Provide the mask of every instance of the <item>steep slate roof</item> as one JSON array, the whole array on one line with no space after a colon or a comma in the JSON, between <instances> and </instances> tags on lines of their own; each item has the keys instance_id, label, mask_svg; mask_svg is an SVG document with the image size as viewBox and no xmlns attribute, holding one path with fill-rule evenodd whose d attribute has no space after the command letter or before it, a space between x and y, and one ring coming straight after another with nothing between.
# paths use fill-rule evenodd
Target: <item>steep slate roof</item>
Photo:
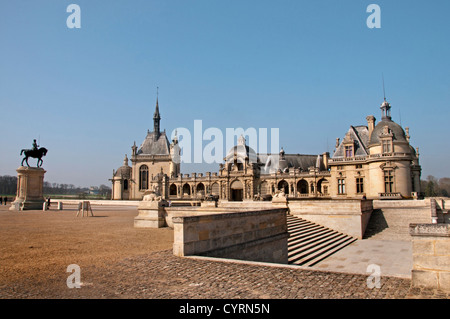
<instances>
[{"instance_id":1,"label":"steep slate roof","mask_svg":"<svg viewBox=\"0 0 450 319\"><path fill-rule=\"evenodd\" d=\"M165 132L160 132L159 138L155 142L154 138L155 132L148 132L147 136L137 151L137 155L170 155L170 144Z\"/></svg>"},{"instance_id":2,"label":"steep slate roof","mask_svg":"<svg viewBox=\"0 0 450 319\"><path fill-rule=\"evenodd\" d=\"M284 168L298 168L306 171L311 167L315 167L317 159L317 155L290 154L284 154L285 161L285 165L282 165L282 161L280 157L280 166L285 166ZM258 154L258 163L265 165L270 155L277 156L280 154ZM284 167L279 167L282 168Z\"/></svg>"},{"instance_id":3,"label":"steep slate roof","mask_svg":"<svg viewBox=\"0 0 450 319\"><path fill-rule=\"evenodd\" d=\"M343 157L345 156L345 149L343 144L349 140L354 142L355 148L355 156L364 156L368 155L369 136L369 132L367 126L350 126L345 137L335 151L332 157L334 158Z\"/></svg>"}]
</instances>

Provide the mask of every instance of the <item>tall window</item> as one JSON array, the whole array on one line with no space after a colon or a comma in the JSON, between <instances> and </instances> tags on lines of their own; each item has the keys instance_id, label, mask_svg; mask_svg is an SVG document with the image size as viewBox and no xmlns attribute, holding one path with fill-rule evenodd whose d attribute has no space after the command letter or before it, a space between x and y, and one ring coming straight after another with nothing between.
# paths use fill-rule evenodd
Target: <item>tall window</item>
<instances>
[{"instance_id":1,"label":"tall window","mask_svg":"<svg viewBox=\"0 0 450 319\"><path fill-rule=\"evenodd\" d=\"M126 178L123 182L123 188L124 190L128 190L128 181Z\"/></svg>"},{"instance_id":2,"label":"tall window","mask_svg":"<svg viewBox=\"0 0 450 319\"><path fill-rule=\"evenodd\" d=\"M345 157L353 157L353 146L345 146Z\"/></svg>"},{"instance_id":3,"label":"tall window","mask_svg":"<svg viewBox=\"0 0 450 319\"><path fill-rule=\"evenodd\" d=\"M391 153L392 151L392 141L390 140L382 140L382 150L383 154L386 153Z\"/></svg>"},{"instance_id":4,"label":"tall window","mask_svg":"<svg viewBox=\"0 0 450 319\"><path fill-rule=\"evenodd\" d=\"M356 190L358 194L359 192L359 194L364 192L364 182L363 178L356 178Z\"/></svg>"},{"instance_id":5,"label":"tall window","mask_svg":"<svg viewBox=\"0 0 450 319\"><path fill-rule=\"evenodd\" d=\"M338 194L345 194L345 179L338 179Z\"/></svg>"},{"instance_id":6,"label":"tall window","mask_svg":"<svg viewBox=\"0 0 450 319\"><path fill-rule=\"evenodd\" d=\"M393 170L385 170L384 173L385 192L386 193L390 193L394 192L394 177Z\"/></svg>"},{"instance_id":7,"label":"tall window","mask_svg":"<svg viewBox=\"0 0 450 319\"><path fill-rule=\"evenodd\" d=\"M139 170L139 188L140 190L144 190L148 189L148 168L146 165L142 165Z\"/></svg>"}]
</instances>

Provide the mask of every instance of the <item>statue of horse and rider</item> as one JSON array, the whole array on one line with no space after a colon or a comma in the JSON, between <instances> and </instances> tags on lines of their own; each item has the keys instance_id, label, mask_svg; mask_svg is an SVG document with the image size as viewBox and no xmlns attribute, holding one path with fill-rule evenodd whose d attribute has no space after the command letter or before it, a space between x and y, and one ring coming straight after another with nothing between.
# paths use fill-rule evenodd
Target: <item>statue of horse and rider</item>
<instances>
[{"instance_id":1,"label":"statue of horse and rider","mask_svg":"<svg viewBox=\"0 0 450 319\"><path fill-rule=\"evenodd\" d=\"M24 154L25 156L22 161L21 165L23 166L24 162L24 160L29 168L30 166L27 159L30 157L39 159L37 161L37 167L41 167L43 163L42 157L46 155L48 150L42 146L40 149L36 142L36 139L33 139L32 149L22 149L20 155Z\"/></svg>"}]
</instances>

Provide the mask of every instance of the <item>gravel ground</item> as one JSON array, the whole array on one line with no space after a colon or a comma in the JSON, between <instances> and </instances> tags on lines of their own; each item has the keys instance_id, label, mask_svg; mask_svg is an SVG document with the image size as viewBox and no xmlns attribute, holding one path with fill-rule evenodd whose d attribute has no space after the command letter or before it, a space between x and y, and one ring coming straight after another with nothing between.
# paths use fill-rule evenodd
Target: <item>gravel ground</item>
<instances>
[{"instance_id":1,"label":"gravel ground","mask_svg":"<svg viewBox=\"0 0 450 319\"><path fill-rule=\"evenodd\" d=\"M411 282L408 278L381 277L381 288L367 288L367 276L363 275L335 273L247 263L223 262L211 259L181 258L172 255L173 232L170 228L156 229L137 229L133 227L133 219L138 213L136 209L94 209L94 217L76 217L75 209L40 211L10 212L6 206L0 206L0 299L7 299L207 299L364 299L449 298L448 294L438 291L410 288ZM68 289L67 278L72 274L66 270L70 264L80 265L81 288Z\"/></svg>"}]
</instances>

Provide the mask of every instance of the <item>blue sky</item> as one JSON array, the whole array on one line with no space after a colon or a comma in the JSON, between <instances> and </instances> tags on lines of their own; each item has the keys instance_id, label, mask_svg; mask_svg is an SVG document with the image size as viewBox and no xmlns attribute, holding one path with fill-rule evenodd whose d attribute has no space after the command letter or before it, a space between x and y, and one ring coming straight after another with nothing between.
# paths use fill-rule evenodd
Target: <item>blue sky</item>
<instances>
[{"instance_id":1,"label":"blue sky","mask_svg":"<svg viewBox=\"0 0 450 319\"><path fill-rule=\"evenodd\" d=\"M50 150L44 161L47 181L85 186L108 184L113 170L122 165L124 154L130 155L133 141L140 145L151 126L158 86L162 128L169 132L178 127L193 129L194 120L202 119L204 128L280 128L280 145L289 153L318 154L326 151L333 152L336 137L343 138L350 125L366 125L365 116L372 115L381 119L379 107L383 100L382 77L384 73L387 100L391 103L393 120L409 128L413 147L419 147L423 179L427 176L450 177L448 126L450 115L450 2L445 0L425 1L365 1L235 0L83 1L79 0L19 1L0 1L0 134L1 138L0 175L15 175L22 158L19 154L22 148L30 148L34 137ZM73 2L81 7L81 29L68 29L66 7ZM366 7L373 2L381 7L381 29L368 29ZM205 167L183 165L182 171L188 173Z\"/></svg>"}]
</instances>

